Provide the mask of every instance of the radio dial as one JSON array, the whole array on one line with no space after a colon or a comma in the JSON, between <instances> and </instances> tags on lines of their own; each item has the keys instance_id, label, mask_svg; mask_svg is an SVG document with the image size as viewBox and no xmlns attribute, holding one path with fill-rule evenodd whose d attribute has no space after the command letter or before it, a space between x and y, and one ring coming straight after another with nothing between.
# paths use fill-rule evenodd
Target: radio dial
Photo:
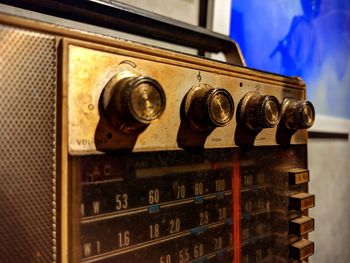
<instances>
[{"instance_id":1,"label":"radio dial","mask_svg":"<svg viewBox=\"0 0 350 263\"><path fill-rule=\"evenodd\" d=\"M165 94L160 84L155 80L149 77L143 76L133 76L130 74L122 74L116 76L110 80L103 93L103 110L105 115L112 125L124 132L129 133L137 133L143 131L151 122L160 117L164 110L165 106Z\"/></svg>"},{"instance_id":2,"label":"radio dial","mask_svg":"<svg viewBox=\"0 0 350 263\"><path fill-rule=\"evenodd\" d=\"M314 108L311 102L307 101L298 101L293 98L288 98L284 100L282 105L283 119L283 123L286 128L290 130L304 129L308 129L313 125L315 118L315 113Z\"/></svg>"},{"instance_id":3,"label":"radio dial","mask_svg":"<svg viewBox=\"0 0 350 263\"><path fill-rule=\"evenodd\" d=\"M262 95L257 92L248 92L242 99L239 106L239 121L248 128L252 130L259 130L265 128L271 128L275 127L278 123L280 119L280 106L278 101L276 97L267 95Z\"/></svg>"},{"instance_id":4,"label":"radio dial","mask_svg":"<svg viewBox=\"0 0 350 263\"><path fill-rule=\"evenodd\" d=\"M220 88L214 88L207 84L200 84L195 86L190 89L185 98L184 105L184 113L187 120L191 128L196 131L204 132L209 131L217 127L225 126L229 123L232 118L234 111L234 103L232 98L230 94L227 90Z\"/></svg>"}]
</instances>

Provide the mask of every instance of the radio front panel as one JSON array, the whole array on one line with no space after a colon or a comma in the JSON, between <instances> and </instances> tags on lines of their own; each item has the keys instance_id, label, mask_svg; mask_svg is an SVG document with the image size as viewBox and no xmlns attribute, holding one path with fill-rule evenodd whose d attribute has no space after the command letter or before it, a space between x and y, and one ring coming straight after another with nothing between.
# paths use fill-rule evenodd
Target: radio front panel
<instances>
[{"instance_id":1,"label":"radio front panel","mask_svg":"<svg viewBox=\"0 0 350 263\"><path fill-rule=\"evenodd\" d=\"M208 258L214 262L231 262L233 257L233 212L232 193L233 151L229 150L212 150L197 154L187 154L183 152L167 152L139 153L124 155L94 156L74 157L77 165L73 176L79 178L77 190L80 197L80 203L76 205L80 212L78 219L80 228L77 240L80 244L74 244L81 249L77 256L84 262L136 262L140 260L144 262L190 262L200 259Z\"/></svg>"},{"instance_id":2,"label":"radio front panel","mask_svg":"<svg viewBox=\"0 0 350 263\"><path fill-rule=\"evenodd\" d=\"M304 84L297 81L293 84L247 74L240 74L229 68L225 69L216 68L218 62L212 62L206 65L182 62L174 59L152 56L142 53L133 52L71 40L64 41L65 70L68 93L69 149L71 154L86 154L109 150L124 149L131 149L135 151L157 151L166 149L173 150L201 145L205 148L235 147L242 141L241 136L235 134L237 125L235 120L237 113L236 108L245 94L249 92L256 92L263 95L273 94L281 103L285 97L292 97L298 100L305 98ZM101 112L101 96L107 85L113 77L118 76L147 76L158 81L164 90L166 102L163 114L143 131L135 136L126 135L118 132ZM190 88L206 85L213 88L219 88L227 90L232 97L234 106L234 115L231 121L225 126L212 130L204 136L200 133L186 130L185 120L181 114L183 101ZM253 139L253 145L276 145L277 139L277 126L274 128L261 130ZM288 141L296 144L306 143L305 130L296 130Z\"/></svg>"},{"instance_id":3,"label":"radio front panel","mask_svg":"<svg viewBox=\"0 0 350 263\"><path fill-rule=\"evenodd\" d=\"M298 194L307 192L307 181L297 184L290 184L289 180L296 167L306 175L306 149L303 145L280 148L265 147L249 150L216 149L206 150L200 153L189 153L178 151L170 151L146 153L114 154L103 156L90 156L74 157L73 177L77 178L74 195L78 196L74 205L74 225L80 229L75 229L74 245L76 261L89 262L136 262L140 260L147 262L196 262L200 259L204 262L232 262L235 251L240 254L241 262L287 262L289 255L289 244L300 240L313 230L313 220L307 216L307 210L298 207L292 208L293 203L290 198ZM306 209L314 206L314 199L307 204ZM281 158L288 160L288 164L281 162Z\"/></svg>"},{"instance_id":4,"label":"radio front panel","mask_svg":"<svg viewBox=\"0 0 350 263\"><path fill-rule=\"evenodd\" d=\"M15 92L13 97L1 103L5 119L4 139L18 137L24 150L18 151L19 143L12 147L5 147L1 157L3 170L1 207L11 216L0 225L1 261L26 259L33 262L51 258L53 262L145 262L174 263L197 262L247 263L258 262L305 262L314 252L314 243L308 240L308 233L314 230L314 219L308 216L308 210L315 205L315 196L308 192L309 172L307 168L307 129L313 124L315 112L311 103L305 100L305 85L300 79L280 76L122 40L1 14L0 36L7 52L13 51L10 39L20 39L15 61L8 55L1 55L2 62L0 88L8 94ZM20 185L22 189L32 189L34 194L14 199L14 188ZM21 105L28 105L27 110L20 110L14 99L21 98ZM18 165L22 157L26 159L25 166ZM17 81L7 81L16 73ZM22 169L11 169L12 162ZM20 244L20 250L13 248L14 243ZM26 232L18 226L29 226ZM21 200L11 204L5 200Z\"/></svg>"}]
</instances>

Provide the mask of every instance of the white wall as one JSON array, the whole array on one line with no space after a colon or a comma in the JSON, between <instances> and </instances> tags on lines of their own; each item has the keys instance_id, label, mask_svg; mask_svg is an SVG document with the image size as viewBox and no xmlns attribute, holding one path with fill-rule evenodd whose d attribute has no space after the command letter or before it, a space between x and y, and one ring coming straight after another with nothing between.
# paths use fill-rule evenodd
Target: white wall
<instances>
[{"instance_id":1,"label":"white wall","mask_svg":"<svg viewBox=\"0 0 350 263\"><path fill-rule=\"evenodd\" d=\"M229 35L230 31L230 27L231 5L231 0L214 0L213 11L213 15L212 28L209 28L212 30L218 33L224 34L225 35ZM217 60L222 61L226 61L226 59L223 53L218 53L220 54L211 54L211 58Z\"/></svg>"},{"instance_id":2,"label":"white wall","mask_svg":"<svg viewBox=\"0 0 350 263\"><path fill-rule=\"evenodd\" d=\"M136 7L152 12L188 23L194 25L198 25L199 9L199 0L117 0L120 2Z\"/></svg>"},{"instance_id":3,"label":"white wall","mask_svg":"<svg viewBox=\"0 0 350 263\"><path fill-rule=\"evenodd\" d=\"M315 194L316 198L316 207L310 210L310 216L315 217L315 231L310 235L310 239L315 242L315 255L311 258L310 262L319 263L350 263L350 198L349 194L350 186L350 141L335 139L309 139L308 150L310 177L309 192ZM312 130L317 131L340 132L350 133L350 120L318 116L315 124Z\"/></svg>"}]
</instances>

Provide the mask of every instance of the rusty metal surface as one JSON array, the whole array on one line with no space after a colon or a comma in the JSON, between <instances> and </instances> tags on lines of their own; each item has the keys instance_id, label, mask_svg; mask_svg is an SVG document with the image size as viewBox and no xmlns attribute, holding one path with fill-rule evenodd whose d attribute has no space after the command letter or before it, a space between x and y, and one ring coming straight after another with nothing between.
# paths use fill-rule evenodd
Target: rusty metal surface
<instances>
[{"instance_id":1,"label":"rusty metal surface","mask_svg":"<svg viewBox=\"0 0 350 263\"><path fill-rule=\"evenodd\" d=\"M207 66L197 65L195 59L192 64L177 61L175 56L171 59L148 55L147 50L142 53L123 51L103 46L103 47L83 42L68 40L64 46L65 55L68 60L68 64L64 71L68 80L67 84L69 108L69 153L74 154L82 154L95 153L101 150L132 149L136 151L172 150L181 148L182 144L193 146L200 145L205 148L236 147L235 139L236 121L234 117L227 126L217 128L204 138L196 135L189 135L188 131L181 132L183 122L180 117L180 111L181 103L186 94L192 86L201 83L206 83L213 87L226 89L232 96L236 105L245 94L250 91L257 91L264 95L274 94L281 103L284 96L292 96L298 99L304 99L305 93L302 85L292 85L268 74L262 74L254 76L254 70L248 73L252 75L234 73L234 67L221 70L215 68L215 62L208 62ZM166 108L162 116L138 136L128 136L115 130L101 115L99 108L101 94L109 80L120 72L131 72L136 75L148 76L157 80L163 88L167 99ZM254 145L276 145L276 128L262 130L255 138ZM292 136L291 143L296 144L306 143L306 130L299 130Z\"/></svg>"},{"instance_id":2,"label":"rusty metal surface","mask_svg":"<svg viewBox=\"0 0 350 263\"><path fill-rule=\"evenodd\" d=\"M0 25L0 128L1 132L0 141L0 209L1 213L0 228L0 262L56 262L56 256L56 134L56 78L57 64L56 39L52 36L6 26Z\"/></svg>"}]
</instances>

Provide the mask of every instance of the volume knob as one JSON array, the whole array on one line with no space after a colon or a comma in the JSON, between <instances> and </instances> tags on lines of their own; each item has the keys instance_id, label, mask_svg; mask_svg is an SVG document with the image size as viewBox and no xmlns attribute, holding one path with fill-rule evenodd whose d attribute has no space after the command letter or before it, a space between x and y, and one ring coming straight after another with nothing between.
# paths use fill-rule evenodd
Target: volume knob
<instances>
[{"instance_id":1,"label":"volume knob","mask_svg":"<svg viewBox=\"0 0 350 263\"><path fill-rule=\"evenodd\" d=\"M165 108L165 94L160 84L155 80L149 77L143 76L135 76L128 74L120 74L111 79L108 84L107 84L103 93L103 113L114 127L126 133L138 133L142 131L153 121L161 116Z\"/></svg>"},{"instance_id":2,"label":"volume knob","mask_svg":"<svg viewBox=\"0 0 350 263\"><path fill-rule=\"evenodd\" d=\"M282 104L283 122L282 122L287 129L292 130L302 129L306 129L310 128L313 124L315 119L315 111L313 106L311 102L307 101L298 101L293 98L286 98Z\"/></svg>"},{"instance_id":3,"label":"volume knob","mask_svg":"<svg viewBox=\"0 0 350 263\"><path fill-rule=\"evenodd\" d=\"M243 125L252 130L260 130L264 128L271 128L275 127L278 123L280 119L280 106L278 101L276 97L267 95L262 95L257 92L249 92L241 99L239 107L239 112L238 116L239 120Z\"/></svg>"},{"instance_id":4,"label":"volume knob","mask_svg":"<svg viewBox=\"0 0 350 263\"><path fill-rule=\"evenodd\" d=\"M187 94L184 101L184 114L187 121L192 129L193 130L202 132L206 132L218 127L226 126L232 118L234 111L234 103L232 98L230 94L227 90L220 88L214 88L207 84L200 84L191 88Z\"/></svg>"}]
</instances>

